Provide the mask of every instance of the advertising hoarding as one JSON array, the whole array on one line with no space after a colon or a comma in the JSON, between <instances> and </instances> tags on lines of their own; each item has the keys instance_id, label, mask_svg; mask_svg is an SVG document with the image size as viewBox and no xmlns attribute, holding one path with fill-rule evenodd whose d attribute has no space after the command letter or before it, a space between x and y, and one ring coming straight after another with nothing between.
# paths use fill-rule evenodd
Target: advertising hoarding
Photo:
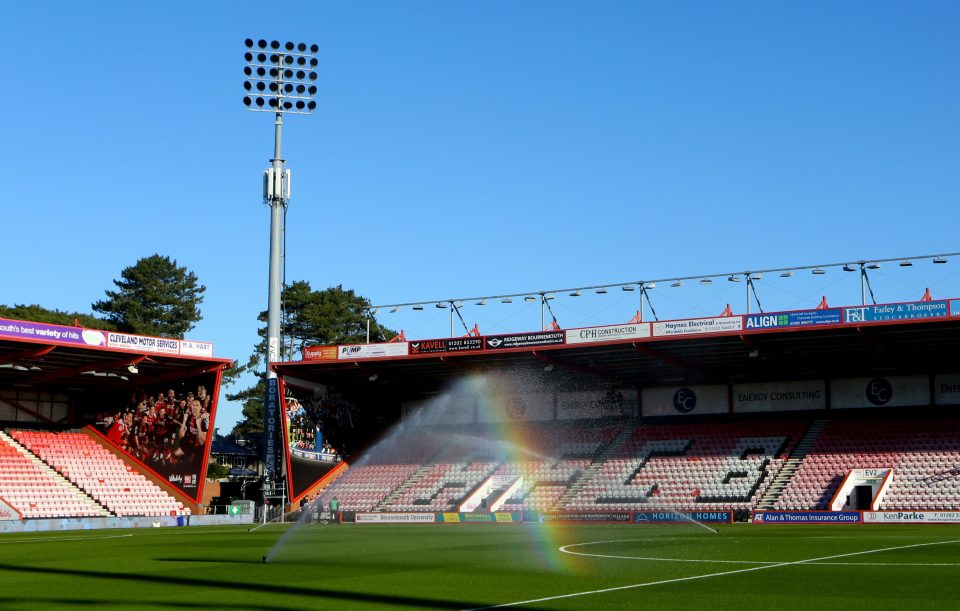
<instances>
[{"instance_id":1,"label":"advertising hoarding","mask_svg":"<svg viewBox=\"0 0 960 611\"><path fill-rule=\"evenodd\" d=\"M531 393L508 393L491 395L489 401L482 401L484 408L477 410L477 423L546 421L554 419L554 397L552 393Z\"/></svg>"},{"instance_id":2,"label":"advertising hoarding","mask_svg":"<svg viewBox=\"0 0 960 611\"><path fill-rule=\"evenodd\" d=\"M656 322L652 323L652 335L658 337L684 335L741 331L743 327L743 318L739 316L731 316L729 317L716 317Z\"/></svg>"},{"instance_id":3,"label":"advertising hoarding","mask_svg":"<svg viewBox=\"0 0 960 611\"><path fill-rule=\"evenodd\" d=\"M18 339L48 341L59 343L93 346L106 346L106 332L79 328L25 321L19 321L0 319L0 336Z\"/></svg>"},{"instance_id":4,"label":"advertising hoarding","mask_svg":"<svg viewBox=\"0 0 960 611\"><path fill-rule=\"evenodd\" d=\"M383 523L435 523L436 519L435 514L431 513L363 513L357 512L354 517L354 522L360 524Z\"/></svg>"},{"instance_id":5,"label":"advertising hoarding","mask_svg":"<svg viewBox=\"0 0 960 611\"><path fill-rule=\"evenodd\" d=\"M566 344L573 344L600 343L614 341L636 339L649 337L651 332L649 323L629 323L631 324L590 327L566 330Z\"/></svg>"},{"instance_id":6,"label":"advertising hoarding","mask_svg":"<svg viewBox=\"0 0 960 611\"><path fill-rule=\"evenodd\" d=\"M938 301L925 301L851 307L844 308L844 323L863 323L934 318L940 318L948 316L948 302L944 300Z\"/></svg>"},{"instance_id":7,"label":"advertising hoarding","mask_svg":"<svg viewBox=\"0 0 960 611\"><path fill-rule=\"evenodd\" d=\"M704 386L645 388L641 392L641 415L645 417L656 416L667 416L713 414L728 413L728 387L724 385L706 385Z\"/></svg>"},{"instance_id":8,"label":"advertising hoarding","mask_svg":"<svg viewBox=\"0 0 960 611\"><path fill-rule=\"evenodd\" d=\"M835 512L827 511L754 511L752 520L755 524L858 524L862 522L861 512L855 511L839 511Z\"/></svg>"},{"instance_id":9,"label":"advertising hoarding","mask_svg":"<svg viewBox=\"0 0 960 611\"><path fill-rule=\"evenodd\" d=\"M521 334L501 335L489 336L485 337L485 345L486 349L493 350L555 345L560 345L564 343L565 335L564 331L551 331L547 332L538 332Z\"/></svg>"},{"instance_id":10,"label":"advertising hoarding","mask_svg":"<svg viewBox=\"0 0 960 611\"><path fill-rule=\"evenodd\" d=\"M930 396L929 379L925 376L890 376L867 378L830 380L830 404L832 409L919 406L930 405Z\"/></svg>"},{"instance_id":11,"label":"advertising hoarding","mask_svg":"<svg viewBox=\"0 0 960 611\"><path fill-rule=\"evenodd\" d=\"M820 380L812 381L796 381L747 384L737 384L732 387L732 404L734 413L745 413L826 409L826 401L827 395L825 381Z\"/></svg>"},{"instance_id":12,"label":"advertising hoarding","mask_svg":"<svg viewBox=\"0 0 960 611\"><path fill-rule=\"evenodd\" d=\"M382 343L338 346L338 359L343 360L353 360L360 359L405 356L408 354L408 342L398 342L394 343Z\"/></svg>"},{"instance_id":13,"label":"advertising hoarding","mask_svg":"<svg viewBox=\"0 0 960 611\"><path fill-rule=\"evenodd\" d=\"M561 392L557 394L557 420L599 418L628 415L633 415L637 406L637 391L633 389L620 389L622 390Z\"/></svg>"},{"instance_id":14,"label":"advertising hoarding","mask_svg":"<svg viewBox=\"0 0 960 611\"><path fill-rule=\"evenodd\" d=\"M744 326L746 330L783 328L838 324L842 323L841 311L838 307L831 309L820 309L748 315L744 317L745 321Z\"/></svg>"},{"instance_id":15,"label":"advertising hoarding","mask_svg":"<svg viewBox=\"0 0 960 611\"><path fill-rule=\"evenodd\" d=\"M934 405L960 405L960 374L942 374L934 377L933 391Z\"/></svg>"},{"instance_id":16,"label":"advertising hoarding","mask_svg":"<svg viewBox=\"0 0 960 611\"><path fill-rule=\"evenodd\" d=\"M960 511L918 510L920 511L880 511L863 513L863 522L873 524L953 524L960 523Z\"/></svg>"},{"instance_id":17,"label":"advertising hoarding","mask_svg":"<svg viewBox=\"0 0 960 611\"><path fill-rule=\"evenodd\" d=\"M483 349L484 341L483 337L466 337L462 338L450 338L427 340L409 341L409 354L426 354L435 353L458 352L478 351Z\"/></svg>"},{"instance_id":18,"label":"advertising hoarding","mask_svg":"<svg viewBox=\"0 0 960 611\"><path fill-rule=\"evenodd\" d=\"M338 346L309 346L302 349L302 360L306 361L317 360L336 360L338 357Z\"/></svg>"},{"instance_id":19,"label":"advertising hoarding","mask_svg":"<svg viewBox=\"0 0 960 611\"><path fill-rule=\"evenodd\" d=\"M639 524L689 523L692 521L703 523L733 523L733 511L705 511L685 512L663 511L638 511L633 513L633 519L634 523Z\"/></svg>"},{"instance_id":20,"label":"advertising hoarding","mask_svg":"<svg viewBox=\"0 0 960 611\"><path fill-rule=\"evenodd\" d=\"M631 523L631 512L627 511L619 512L594 512L543 512L536 514L539 520L545 523L579 523L602 522Z\"/></svg>"}]
</instances>

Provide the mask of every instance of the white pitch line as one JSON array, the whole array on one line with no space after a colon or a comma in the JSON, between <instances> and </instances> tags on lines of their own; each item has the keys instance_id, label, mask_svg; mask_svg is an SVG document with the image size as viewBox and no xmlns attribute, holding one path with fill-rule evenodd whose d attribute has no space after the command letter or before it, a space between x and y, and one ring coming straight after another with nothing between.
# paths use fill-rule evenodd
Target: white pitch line
<instances>
[{"instance_id":1,"label":"white pitch line","mask_svg":"<svg viewBox=\"0 0 960 611\"><path fill-rule=\"evenodd\" d=\"M470 611L481 611L487 609L510 607L576 597L661 585L691 581L710 578L758 571L789 566L816 563L839 558L921 547L956 543L960 542L959 540L953 540L897 546L821 557L804 560L785 562L770 565L758 566L728 571L649 582L566 594L514 602L506 603L471 609ZM568 554L565 548L570 546L562 546L559 550Z\"/></svg>"},{"instance_id":2,"label":"white pitch line","mask_svg":"<svg viewBox=\"0 0 960 611\"><path fill-rule=\"evenodd\" d=\"M717 564L768 565L781 564L781 561L731 560L707 559L671 558L658 557L628 556L575 552L570 550L571 547L591 545L614 542L631 541L635 539L620 540L574 544L559 548L565 553L586 557L633 560L657 562ZM805 564L821 566L869 566L878 567L887 566L910 567L929 567L940 566L953 567L960 566L960 563L878 563L856 562L811 562Z\"/></svg>"},{"instance_id":3,"label":"white pitch line","mask_svg":"<svg viewBox=\"0 0 960 611\"><path fill-rule=\"evenodd\" d=\"M0 539L0 544L28 543L45 542L78 541L125 538L132 537L132 534L124 534L122 535L92 536L80 537L53 537L22 539L16 539L12 540Z\"/></svg>"}]
</instances>

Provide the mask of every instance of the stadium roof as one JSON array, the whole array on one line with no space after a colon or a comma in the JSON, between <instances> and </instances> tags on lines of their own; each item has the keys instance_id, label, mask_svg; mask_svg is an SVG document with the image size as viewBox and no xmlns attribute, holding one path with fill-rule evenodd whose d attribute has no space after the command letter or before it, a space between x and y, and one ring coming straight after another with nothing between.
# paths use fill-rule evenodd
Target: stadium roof
<instances>
[{"instance_id":1,"label":"stadium roof","mask_svg":"<svg viewBox=\"0 0 960 611\"><path fill-rule=\"evenodd\" d=\"M543 372L565 371L592 375L626 387L646 387L685 384L731 383L923 373L960 372L960 318L942 318L935 320L892 321L867 324L847 324L756 330L674 337L657 337L604 343L546 346L534 348L437 355L412 354L394 358L318 360L278 363L274 368L292 384L299 380L329 385L343 392L387 392L409 397L438 390L447 382L472 372L511 367Z\"/></svg>"},{"instance_id":2,"label":"stadium roof","mask_svg":"<svg viewBox=\"0 0 960 611\"><path fill-rule=\"evenodd\" d=\"M141 345L133 341L141 337L75 328L0 319L0 388L23 387L60 390L118 389L146 386L189 377L219 370L230 365L232 360L203 356L194 356L169 352L189 350L182 345L193 345L198 343L147 337ZM103 335L103 345L91 345L78 341L70 341L63 333L91 338L91 333ZM20 336L24 329L42 330L51 333L30 338ZM125 347L112 347L105 344L122 342Z\"/></svg>"}]
</instances>

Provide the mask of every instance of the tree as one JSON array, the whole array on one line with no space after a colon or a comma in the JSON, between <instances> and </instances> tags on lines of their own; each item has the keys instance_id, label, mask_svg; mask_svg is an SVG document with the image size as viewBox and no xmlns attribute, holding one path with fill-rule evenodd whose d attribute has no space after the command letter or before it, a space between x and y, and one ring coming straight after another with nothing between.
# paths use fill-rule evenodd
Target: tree
<instances>
[{"instance_id":1,"label":"tree","mask_svg":"<svg viewBox=\"0 0 960 611\"><path fill-rule=\"evenodd\" d=\"M199 284L195 274L168 257L156 254L137 261L135 265L122 270L120 280L113 280L119 291L105 291L108 299L94 303L92 309L104 315L122 331L139 334L181 338L201 319L199 305L203 302L204 286Z\"/></svg>"},{"instance_id":2,"label":"tree","mask_svg":"<svg viewBox=\"0 0 960 611\"><path fill-rule=\"evenodd\" d=\"M284 360L294 360L306 345L332 345L365 343L367 335L367 323L371 304L369 300L339 285L319 291L312 289L307 281L297 281L285 287L281 295L282 309L281 331ZM242 401L244 419L234 429L235 433L263 430L265 383L266 325L258 330L261 338L247 364L239 369L259 373L259 381L256 385L226 396L230 401ZM370 342L381 342L392 338L397 333L379 326L373 320L370 329ZM262 324L268 321L268 313L264 311L257 318Z\"/></svg>"},{"instance_id":3,"label":"tree","mask_svg":"<svg viewBox=\"0 0 960 611\"><path fill-rule=\"evenodd\" d=\"M115 324L110 321L95 317L89 314L74 312L66 312L55 309L51 310L37 304L27 305L17 304L13 306L0 305L0 317L5 318L30 321L67 326L78 325L82 327L112 331L118 330Z\"/></svg>"},{"instance_id":4,"label":"tree","mask_svg":"<svg viewBox=\"0 0 960 611\"><path fill-rule=\"evenodd\" d=\"M213 462L208 464L206 479L211 481L223 479L227 477L230 470L230 467Z\"/></svg>"}]
</instances>

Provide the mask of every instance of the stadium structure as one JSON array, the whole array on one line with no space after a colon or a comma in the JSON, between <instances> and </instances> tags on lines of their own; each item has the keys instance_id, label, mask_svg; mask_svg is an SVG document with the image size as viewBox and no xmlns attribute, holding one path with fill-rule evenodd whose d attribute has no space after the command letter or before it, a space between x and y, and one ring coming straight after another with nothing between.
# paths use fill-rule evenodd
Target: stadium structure
<instances>
[{"instance_id":1,"label":"stadium structure","mask_svg":"<svg viewBox=\"0 0 960 611\"><path fill-rule=\"evenodd\" d=\"M200 511L222 373L232 361L213 357L213 343L161 338L26 321L0 319L0 419L4 429L0 434L0 527L17 530L136 526L150 523L181 524Z\"/></svg>"},{"instance_id":2,"label":"stadium structure","mask_svg":"<svg viewBox=\"0 0 960 611\"><path fill-rule=\"evenodd\" d=\"M273 498L271 515L297 514L341 522L544 522L752 521L960 522L960 354L960 299L932 299L928 293L919 301L771 312L676 320L632 320L624 324L562 329L556 323L536 332L408 340L402 335L387 343L306 347L301 360L272 364L279 381L280 443L285 512ZM211 343L157 338L23 321L0 320L0 524L5 530L179 524L203 514L204 483L222 374L231 361L214 357ZM248 513L217 518L250 522Z\"/></svg>"},{"instance_id":3,"label":"stadium structure","mask_svg":"<svg viewBox=\"0 0 960 611\"><path fill-rule=\"evenodd\" d=\"M928 293L921 301L818 309L701 318L565 329L556 326L530 333L394 341L378 344L307 347L300 361L273 364L280 378L288 426L284 427L287 473L292 499L334 520L363 522L524 521L673 521L692 517L700 521L960 521L960 421L953 406L960 405L960 299L932 299ZM338 451L347 458L342 462L319 447L324 435Z\"/></svg>"}]
</instances>

